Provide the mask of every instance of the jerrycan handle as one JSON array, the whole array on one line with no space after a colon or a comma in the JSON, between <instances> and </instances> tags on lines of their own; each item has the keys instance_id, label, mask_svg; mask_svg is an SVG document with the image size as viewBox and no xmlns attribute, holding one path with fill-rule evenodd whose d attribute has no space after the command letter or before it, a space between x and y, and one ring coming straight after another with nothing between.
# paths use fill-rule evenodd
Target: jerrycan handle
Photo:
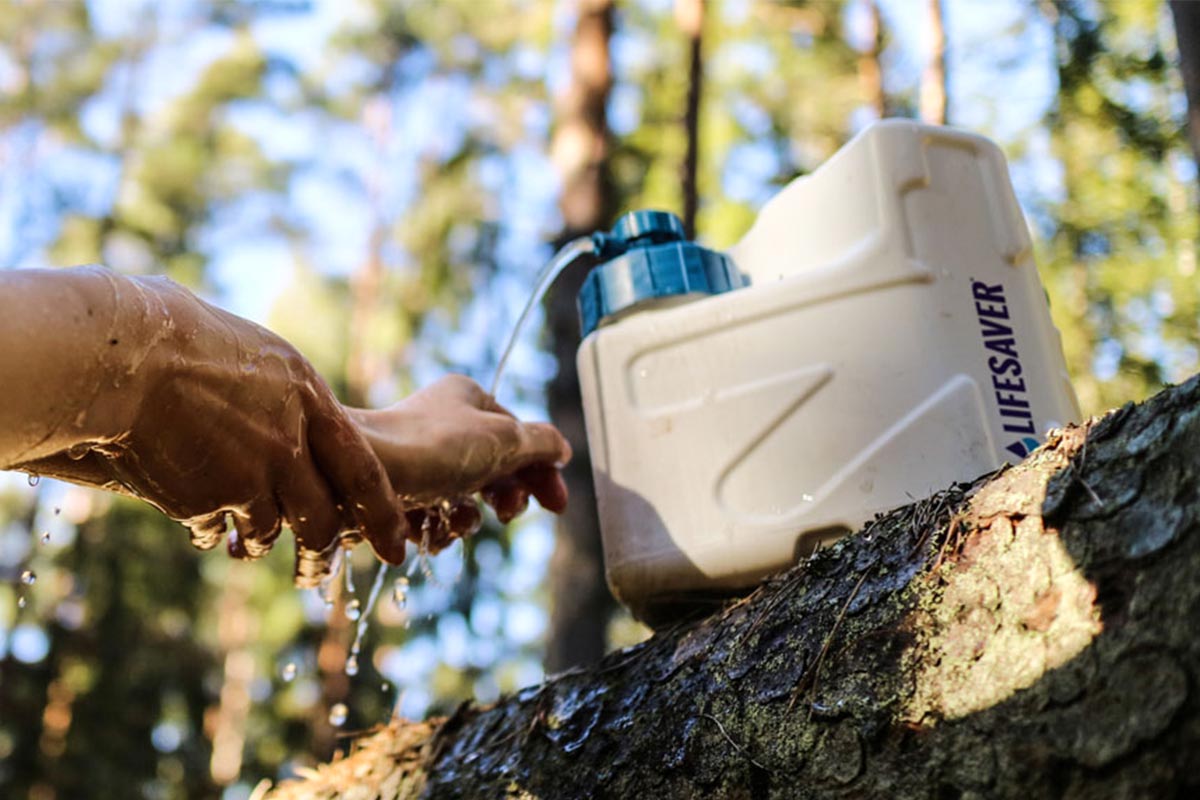
<instances>
[{"instance_id":1,"label":"jerrycan handle","mask_svg":"<svg viewBox=\"0 0 1200 800\"><path fill-rule=\"evenodd\" d=\"M748 282L727 255L706 248L686 239L682 223L676 215L664 211L640 210L621 216L610 233L596 233L591 236L591 255L599 261L586 278L577 298L582 337L586 336L614 315L664 297L689 294L715 295L743 287Z\"/></svg>"}]
</instances>

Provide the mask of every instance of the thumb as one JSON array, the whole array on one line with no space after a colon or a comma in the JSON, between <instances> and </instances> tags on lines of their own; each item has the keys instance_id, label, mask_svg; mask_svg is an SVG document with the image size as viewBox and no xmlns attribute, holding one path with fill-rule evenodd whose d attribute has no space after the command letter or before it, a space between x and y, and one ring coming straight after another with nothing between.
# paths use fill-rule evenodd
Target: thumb
<instances>
[{"instance_id":1,"label":"thumb","mask_svg":"<svg viewBox=\"0 0 1200 800\"><path fill-rule=\"evenodd\" d=\"M565 437L550 423L520 423L518 451L515 455L518 463L514 465L514 469L534 464L564 465L572 458L572 450Z\"/></svg>"}]
</instances>

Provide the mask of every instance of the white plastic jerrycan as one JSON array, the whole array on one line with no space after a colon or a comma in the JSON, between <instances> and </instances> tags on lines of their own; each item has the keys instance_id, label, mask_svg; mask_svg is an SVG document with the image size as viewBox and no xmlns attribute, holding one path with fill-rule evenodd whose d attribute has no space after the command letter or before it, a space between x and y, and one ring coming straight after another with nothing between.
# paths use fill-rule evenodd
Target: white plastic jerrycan
<instances>
[{"instance_id":1,"label":"white plastic jerrycan","mask_svg":"<svg viewBox=\"0 0 1200 800\"><path fill-rule=\"evenodd\" d=\"M609 584L618 598L651 623L669 618L673 606L746 589L827 541L857 529L872 516L1025 456L1051 428L1080 417L1032 255L1030 241L998 147L980 136L903 121L884 121L866 129L812 175L797 179L767 204L746 236L725 255L684 240L678 219L663 212L635 212L593 239L600 263L589 274L579 297L584 338L578 361Z\"/></svg>"}]
</instances>

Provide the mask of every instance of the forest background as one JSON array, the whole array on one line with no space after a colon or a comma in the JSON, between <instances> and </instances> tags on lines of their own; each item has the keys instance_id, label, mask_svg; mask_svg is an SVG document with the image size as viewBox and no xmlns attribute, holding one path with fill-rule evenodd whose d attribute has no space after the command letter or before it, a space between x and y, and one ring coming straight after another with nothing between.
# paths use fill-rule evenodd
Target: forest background
<instances>
[{"instance_id":1,"label":"forest background","mask_svg":"<svg viewBox=\"0 0 1200 800\"><path fill-rule=\"evenodd\" d=\"M653 206L682 213L704 243L726 248L747 230L758 208L788 181L814 169L860 129L883 115L947 122L994 138L1005 150L1085 414L1142 398L1200 368L1196 270L1197 168L1186 134L1187 103L1170 9L1150 0L1035 2L1031 0L486 0L0 1L0 268L101 263L132 274L165 273L222 306L267 325L298 345L347 402L383 405L451 370L486 383L540 266L567 235L608 226L620 211ZM350 555L352 581L335 580L327 594L293 591L286 544L256 565L192 551L183 530L145 506L54 482L0 475L0 796L16 798L247 798L260 779L288 777L330 754L345 734L388 719L448 712L467 697L486 702L605 649L632 643L647 633L599 590L595 559L570 542L595 542L586 485L561 531L535 512L504 528L493 519L468 544L384 577L385 594L371 618L356 676L346 675L355 604L363 604L376 569L364 547ZM499 397L524 417L570 419L570 388L553 383L570 342L571 292L553 296L545 318L525 331Z\"/></svg>"}]
</instances>

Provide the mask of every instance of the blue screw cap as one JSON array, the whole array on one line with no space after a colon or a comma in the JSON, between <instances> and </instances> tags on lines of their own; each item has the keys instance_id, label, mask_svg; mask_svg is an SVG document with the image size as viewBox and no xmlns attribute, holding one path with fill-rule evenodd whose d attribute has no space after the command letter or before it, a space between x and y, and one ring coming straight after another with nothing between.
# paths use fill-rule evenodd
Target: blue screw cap
<instances>
[{"instance_id":1,"label":"blue screw cap","mask_svg":"<svg viewBox=\"0 0 1200 800\"><path fill-rule=\"evenodd\" d=\"M683 223L677 216L669 212L654 210L640 210L625 214L618 219L610 235L627 243L642 242L656 244L671 241L682 241L686 239Z\"/></svg>"},{"instance_id":2,"label":"blue screw cap","mask_svg":"<svg viewBox=\"0 0 1200 800\"><path fill-rule=\"evenodd\" d=\"M676 215L664 211L642 210L623 215L609 234L601 236L602 244L596 251L605 260L592 269L580 290L577 301L581 324L581 335L586 336L607 318L635 307L649 300L691 293L712 295L742 288L744 279L727 256L685 239L683 224Z\"/></svg>"}]
</instances>

